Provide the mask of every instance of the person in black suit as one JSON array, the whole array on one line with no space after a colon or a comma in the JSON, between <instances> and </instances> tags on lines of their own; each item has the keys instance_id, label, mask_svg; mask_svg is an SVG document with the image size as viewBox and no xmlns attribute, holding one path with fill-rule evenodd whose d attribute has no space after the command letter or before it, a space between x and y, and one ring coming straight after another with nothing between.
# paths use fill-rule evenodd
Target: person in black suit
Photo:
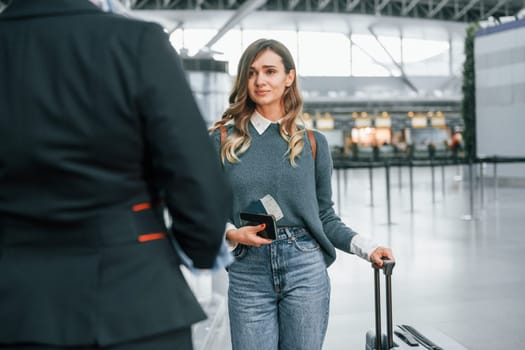
<instances>
[{"instance_id":1,"label":"person in black suit","mask_svg":"<svg viewBox=\"0 0 525 350\"><path fill-rule=\"evenodd\" d=\"M231 195L177 55L160 26L103 12L86 0L14 0L0 15L0 349L92 349L135 350L191 349L191 325L206 316L185 281L179 267L181 261L173 248L172 238L197 268L211 268L221 246ZM167 209L173 223L169 231L163 221Z\"/></svg>"}]
</instances>

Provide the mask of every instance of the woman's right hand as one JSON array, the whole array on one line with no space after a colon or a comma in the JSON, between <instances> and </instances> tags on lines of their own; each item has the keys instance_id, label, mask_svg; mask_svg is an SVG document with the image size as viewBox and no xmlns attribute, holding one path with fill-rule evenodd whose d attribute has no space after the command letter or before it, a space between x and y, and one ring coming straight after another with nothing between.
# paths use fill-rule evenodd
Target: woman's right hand
<instances>
[{"instance_id":1,"label":"woman's right hand","mask_svg":"<svg viewBox=\"0 0 525 350\"><path fill-rule=\"evenodd\" d=\"M244 226L240 228L228 230L226 233L226 239L233 242L238 243L249 246L254 246L258 247L264 245L271 244L272 240L260 237L256 234L261 231L265 229L265 224L254 226Z\"/></svg>"}]
</instances>

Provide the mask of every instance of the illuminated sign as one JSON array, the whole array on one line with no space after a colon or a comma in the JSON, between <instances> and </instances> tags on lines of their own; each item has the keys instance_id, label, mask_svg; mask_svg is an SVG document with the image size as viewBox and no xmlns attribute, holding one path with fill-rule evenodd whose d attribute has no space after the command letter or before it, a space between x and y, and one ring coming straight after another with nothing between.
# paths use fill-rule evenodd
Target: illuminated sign
<instances>
[{"instance_id":1,"label":"illuminated sign","mask_svg":"<svg viewBox=\"0 0 525 350\"><path fill-rule=\"evenodd\" d=\"M358 128L370 127L371 125L371 119L369 118L357 118L355 121L355 126Z\"/></svg>"},{"instance_id":2,"label":"illuminated sign","mask_svg":"<svg viewBox=\"0 0 525 350\"><path fill-rule=\"evenodd\" d=\"M443 117L432 117L431 119L431 123L432 127L441 127L445 126L445 118Z\"/></svg>"},{"instance_id":3,"label":"illuminated sign","mask_svg":"<svg viewBox=\"0 0 525 350\"><path fill-rule=\"evenodd\" d=\"M411 120L411 127L414 128L423 128L427 127L427 117L425 116L414 116Z\"/></svg>"},{"instance_id":4,"label":"illuminated sign","mask_svg":"<svg viewBox=\"0 0 525 350\"><path fill-rule=\"evenodd\" d=\"M390 128L391 126L391 118L387 117L379 117L375 119L375 127L381 127Z\"/></svg>"}]
</instances>

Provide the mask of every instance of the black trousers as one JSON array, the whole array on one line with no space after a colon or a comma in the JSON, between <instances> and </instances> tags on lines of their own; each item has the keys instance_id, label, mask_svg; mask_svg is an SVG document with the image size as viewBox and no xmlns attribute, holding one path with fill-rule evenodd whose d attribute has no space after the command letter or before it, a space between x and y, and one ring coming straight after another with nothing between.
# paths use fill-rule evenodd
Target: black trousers
<instances>
[{"instance_id":1,"label":"black trousers","mask_svg":"<svg viewBox=\"0 0 525 350\"><path fill-rule=\"evenodd\" d=\"M0 349L3 350L192 350L191 328L186 328L180 330L164 333L146 338L142 338L127 342L106 346L91 345L79 346L58 346L38 344L0 344Z\"/></svg>"}]
</instances>

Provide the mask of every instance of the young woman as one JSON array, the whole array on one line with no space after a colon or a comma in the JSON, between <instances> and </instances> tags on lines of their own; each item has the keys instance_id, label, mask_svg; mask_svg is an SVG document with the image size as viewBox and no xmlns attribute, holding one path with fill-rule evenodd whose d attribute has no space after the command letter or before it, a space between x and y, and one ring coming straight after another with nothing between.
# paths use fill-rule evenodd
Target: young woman
<instances>
[{"instance_id":1,"label":"young woman","mask_svg":"<svg viewBox=\"0 0 525 350\"><path fill-rule=\"evenodd\" d=\"M228 301L233 350L321 350L328 322L330 287L327 268L335 259L335 248L358 255L381 266L383 257L393 259L391 251L364 238L345 225L334 212L331 189L332 162L327 141L321 133L314 132L315 143L310 141L304 128L298 123L302 108L302 101L297 84L295 64L290 53L284 45L274 40L260 39L248 46L240 60L237 76L229 100L230 106L212 129L212 136L215 140L226 173L234 193L234 203L225 237L235 247L233 253L237 259L229 268L229 282ZM283 215L277 222L277 236L274 241L257 235L265 226L242 226L239 213L270 194Z\"/></svg>"}]
</instances>

